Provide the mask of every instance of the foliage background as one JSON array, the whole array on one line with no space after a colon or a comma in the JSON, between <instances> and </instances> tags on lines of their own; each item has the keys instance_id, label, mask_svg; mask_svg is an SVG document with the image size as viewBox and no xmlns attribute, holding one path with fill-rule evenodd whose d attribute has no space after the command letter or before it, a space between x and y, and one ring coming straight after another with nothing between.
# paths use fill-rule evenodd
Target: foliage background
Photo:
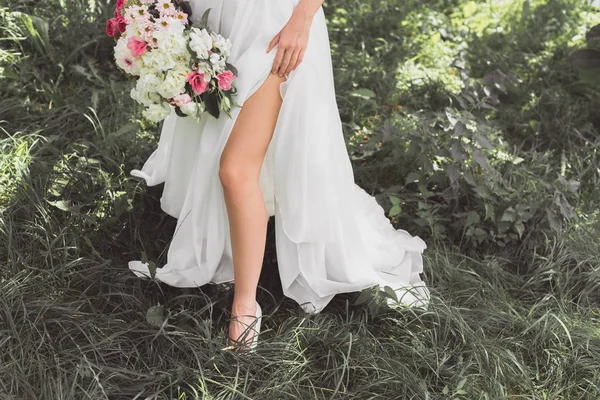
<instances>
[{"instance_id":1,"label":"foliage background","mask_svg":"<svg viewBox=\"0 0 600 400\"><path fill-rule=\"evenodd\" d=\"M332 47L337 99L357 182L378 198L395 225L427 240L425 278L435 297L428 312L380 307L387 294L376 289L339 295L319 315L305 315L281 293L271 226L258 299L267 312L258 354L241 358L224 350L230 292L219 286L180 290L130 276L125 263L145 252L160 265L176 222L159 210L160 187L148 188L127 173L143 163L157 144L159 128L144 120L128 94L130 86L112 64L111 39L104 35L104 24L115 5L102 0L0 1L0 397L4 399L128 399L135 398L272 399L480 399L596 399L600 397L600 281L598 211L600 91L593 59L584 65L572 56L577 49L598 50L599 9L583 0L478 1L456 0L327 0L324 4Z\"/></svg>"}]
</instances>

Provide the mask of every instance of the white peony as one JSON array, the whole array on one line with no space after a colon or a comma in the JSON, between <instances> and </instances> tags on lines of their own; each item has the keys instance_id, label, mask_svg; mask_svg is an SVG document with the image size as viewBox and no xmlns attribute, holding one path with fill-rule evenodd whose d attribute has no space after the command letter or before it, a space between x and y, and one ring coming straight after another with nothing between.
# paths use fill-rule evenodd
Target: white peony
<instances>
[{"instance_id":1,"label":"white peony","mask_svg":"<svg viewBox=\"0 0 600 400\"><path fill-rule=\"evenodd\" d=\"M178 63L176 59L165 51L169 51L169 47L163 47L163 44L161 43L159 48L154 49L148 53L144 54L144 63L148 68L149 70L156 71L165 71L176 67Z\"/></svg>"},{"instance_id":2,"label":"white peony","mask_svg":"<svg viewBox=\"0 0 600 400\"><path fill-rule=\"evenodd\" d=\"M146 110L144 110L142 114L149 120L153 122L159 122L165 119L171 112L171 108L166 102L160 102L162 103L150 105Z\"/></svg>"},{"instance_id":3,"label":"white peony","mask_svg":"<svg viewBox=\"0 0 600 400\"><path fill-rule=\"evenodd\" d=\"M158 42L158 47L163 49L163 51L168 51L171 53L180 54L187 51L187 42L186 37L181 33L169 31L155 31L154 36Z\"/></svg>"},{"instance_id":4,"label":"white peony","mask_svg":"<svg viewBox=\"0 0 600 400\"><path fill-rule=\"evenodd\" d=\"M165 98L169 99L177 95L182 94L185 90L186 81L188 69L176 68L169 71L168 72L163 82L158 86L157 90L159 94Z\"/></svg>"},{"instance_id":5,"label":"white peony","mask_svg":"<svg viewBox=\"0 0 600 400\"><path fill-rule=\"evenodd\" d=\"M130 94L131 98L135 100L139 103L148 107L156 104L162 101L162 99L158 93L151 91L141 91L136 88L132 88Z\"/></svg>"},{"instance_id":6,"label":"white peony","mask_svg":"<svg viewBox=\"0 0 600 400\"><path fill-rule=\"evenodd\" d=\"M118 66L126 72L133 75L139 75L141 70L144 66L141 58L137 58L133 56L133 55L127 46L127 39L124 37L120 37L114 49L115 53L115 60Z\"/></svg>"},{"instance_id":7,"label":"white peony","mask_svg":"<svg viewBox=\"0 0 600 400\"><path fill-rule=\"evenodd\" d=\"M141 75L137 82L136 89L141 92L145 92L156 91L157 87L163 82L162 74L159 75L151 72L144 71L145 73Z\"/></svg>"},{"instance_id":8,"label":"white peony","mask_svg":"<svg viewBox=\"0 0 600 400\"><path fill-rule=\"evenodd\" d=\"M204 29L201 30L197 28L193 27L190 33L190 48L195 52L196 52L198 57L202 59L206 59L209 57L208 50L212 50L212 39L209 33Z\"/></svg>"}]
</instances>

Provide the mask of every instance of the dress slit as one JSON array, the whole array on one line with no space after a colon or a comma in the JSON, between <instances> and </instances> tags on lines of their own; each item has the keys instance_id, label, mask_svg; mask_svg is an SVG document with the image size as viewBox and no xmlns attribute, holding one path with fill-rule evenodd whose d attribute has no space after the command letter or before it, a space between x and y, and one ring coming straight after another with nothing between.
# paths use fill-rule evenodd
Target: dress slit
<instances>
[{"instance_id":1,"label":"dress slit","mask_svg":"<svg viewBox=\"0 0 600 400\"><path fill-rule=\"evenodd\" d=\"M391 287L406 306L427 307L430 293L420 277L423 267L422 253L427 246L422 239L403 230L394 228L377 201L356 184L346 147L335 93L331 51L324 12L321 6L314 16L303 61L278 87L282 100L275 127L261 167L259 184L269 216L274 216L277 261L284 295L296 301L306 312L319 312L339 293L359 291L377 285ZM220 159L241 109L234 108L232 118L204 116L198 124L194 119L179 117L173 112L164 122L158 147L140 170L132 170L131 175L143 178L148 185L165 184L160 204L164 211L178 219L176 230L167 252L167 263L156 271L156 279L175 287L193 287L234 281L229 226L222 187L218 174ZM209 27L219 27L223 36L231 38L232 50L229 62L238 68L238 77L234 82L238 90L237 102L241 105L262 86L270 72L277 48L265 53L269 43L288 21L299 0L192 0L193 14L199 16L210 7ZM131 261L128 266L137 276L148 276L148 266L139 261Z\"/></svg>"}]
</instances>

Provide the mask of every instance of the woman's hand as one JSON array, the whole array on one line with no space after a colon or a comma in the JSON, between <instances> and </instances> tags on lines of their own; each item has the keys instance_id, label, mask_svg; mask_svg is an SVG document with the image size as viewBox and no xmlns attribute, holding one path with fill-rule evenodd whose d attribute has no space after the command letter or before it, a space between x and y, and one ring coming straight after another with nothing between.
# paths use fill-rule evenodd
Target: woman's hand
<instances>
[{"instance_id":1,"label":"woman's hand","mask_svg":"<svg viewBox=\"0 0 600 400\"><path fill-rule=\"evenodd\" d=\"M278 44L278 48L271 71L281 77L286 76L302 62L307 45L313 17L323 0L302 0L296 7L290 19L277 35L272 39L267 50L267 54Z\"/></svg>"}]
</instances>

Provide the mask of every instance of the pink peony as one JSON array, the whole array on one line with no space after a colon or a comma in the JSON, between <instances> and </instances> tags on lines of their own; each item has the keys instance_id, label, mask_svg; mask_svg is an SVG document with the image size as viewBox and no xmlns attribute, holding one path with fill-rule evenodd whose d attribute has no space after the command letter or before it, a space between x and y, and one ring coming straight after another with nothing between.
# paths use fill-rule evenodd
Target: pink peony
<instances>
[{"instance_id":1,"label":"pink peony","mask_svg":"<svg viewBox=\"0 0 600 400\"><path fill-rule=\"evenodd\" d=\"M132 52L133 56L138 57L142 55L146 52L147 48L147 43L137 37L133 36L128 38L127 46L130 51Z\"/></svg>"},{"instance_id":2,"label":"pink peony","mask_svg":"<svg viewBox=\"0 0 600 400\"><path fill-rule=\"evenodd\" d=\"M107 21L106 26L106 34L109 36L114 37L117 35L118 27L118 22L116 18L112 18Z\"/></svg>"},{"instance_id":3,"label":"pink peony","mask_svg":"<svg viewBox=\"0 0 600 400\"><path fill-rule=\"evenodd\" d=\"M172 99L176 106L180 107L191 102L192 100L191 96L189 94L185 93L185 94L178 95L173 97L173 99Z\"/></svg>"},{"instance_id":4,"label":"pink peony","mask_svg":"<svg viewBox=\"0 0 600 400\"><path fill-rule=\"evenodd\" d=\"M216 79L217 77L219 89L224 90L230 90L232 81L235 79L235 76L230 69L223 72L224 73L217 74Z\"/></svg>"},{"instance_id":5,"label":"pink peony","mask_svg":"<svg viewBox=\"0 0 600 400\"><path fill-rule=\"evenodd\" d=\"M208 87L209 83L204 80L204 74L197 71L193 71L188 74L186 80L191 85L193 90L196 94L200 94L206 91Z\"/></svg>"}]
</instances>

